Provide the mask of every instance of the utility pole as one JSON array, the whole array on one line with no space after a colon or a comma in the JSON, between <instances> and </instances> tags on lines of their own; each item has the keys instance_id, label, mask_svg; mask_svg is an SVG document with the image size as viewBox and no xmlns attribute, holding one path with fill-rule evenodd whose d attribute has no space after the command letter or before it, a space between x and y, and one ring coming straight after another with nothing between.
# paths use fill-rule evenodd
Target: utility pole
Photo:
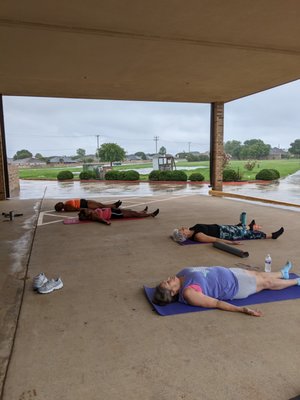
<instances>
[{"instance_id":1,"label":"utility pole","mask_svg":"<svg viewBox=\"0 0 300 400\"><path fill-rule=\"evenodd\" d=\"M156 136L155 135L154 140L156 143L155 142L156 150L156 155L157 153L157 145L159 138L160 137Z\"/></svg>"},{"instance_id":2,"label":"utility pole","mask_svg":"<svg viewBox=\"0 0 300 400\"><path fill-rule=\"evenodd\" d=\"M99 158L98 152L99 146L99 139L100 135L96 135L97 141L97 151L96 152L98 160Z\"/></svg>"},{"instance_id":3,"label":"utility pole","mask_svg":"<svg viewBox=\"0 0 300 400\"><path fill-rule=\"evenodd\" d=\"M190 154L190 150L191 142L188 142L188 151Z\"/></svg>"}]
</instances>

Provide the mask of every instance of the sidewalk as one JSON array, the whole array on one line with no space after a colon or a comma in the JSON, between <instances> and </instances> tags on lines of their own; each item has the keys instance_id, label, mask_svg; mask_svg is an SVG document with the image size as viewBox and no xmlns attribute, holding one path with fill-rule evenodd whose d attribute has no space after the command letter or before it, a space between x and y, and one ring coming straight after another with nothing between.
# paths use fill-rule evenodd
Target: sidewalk
<instances>
[{"instance_id":1,"label":"sidewalk","mask_svg":"<svg viewBox=\"0 0 300 400\"><path fill-rule=\"evenodd\" d=\"M1 332L1 376L4 386L1 400L23 400L36 399L59 400L139 399L231 400L250 399L277 400L289 399L300 394L300 362L297 350L300 344L299 325L299 300L263 304L259 307L264 313L263 319L215 310L161 318L152 310L143 293L143 285L153 286L162 279L177 272L181 267L195 265L213 265L236 266L240 263L261 267L266 254L271 253L273 260L273 270L278 270L289 258L295 265L294 272L300 273L300 247L298 243L300 213L221 198L196 195L174 196L167 193L156 196L124 199L123 206L141 209L146 203L151 211L160 207L159 217L140 220L115 221L109 226L95 223L74 225L64 225L52 211L55 200L44 200L36 232L38 201L26 200L0 202L0 212L16 209L25 215L10 222L2 222L1 237L1 299L4 328ZM242 247L251 254L248 259L243 259L213 248L209 245L180 246L167 238L174 227L202 222L235 223L241 211L246 211L249 218L253 217L269 232L283 226L287 229L279 240L245 242ZM65 286L61 289L45 296L32 292L32 278L42 270L49 277L61 276ZM20 304L21 308L14 344L13 335ZM24 281L24 298L22 293Z\"/></svg>"}]
</instances>

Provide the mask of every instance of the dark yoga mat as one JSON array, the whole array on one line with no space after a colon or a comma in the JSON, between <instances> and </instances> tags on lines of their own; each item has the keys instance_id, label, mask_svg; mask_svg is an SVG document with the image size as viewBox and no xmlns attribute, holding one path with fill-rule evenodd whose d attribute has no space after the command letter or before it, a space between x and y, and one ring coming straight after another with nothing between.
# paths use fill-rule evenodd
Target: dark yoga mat
<instances>
[{"instance_id":1,"label":"dark yoga mat","mask_svg":"<svg viewBox=\"0 0 300 400\"><path fill-rule=\"evenodd\" d=\"M265 303L296 299L300 298L300 286L295 286L280 290L266 290L252 295L245 299L241 299L237 300L227 301L229 303L238 306L245 306ZM152 288L144 286L145 293L147 298L152 306L157 312L160 315L165 316L185 313L207 311L213 309L207 308L199 307L188 305L182 303L176 302L169 304L165 306L159 306L152 303L152 299L154 292L155 288ZM296 278L300 276L294 274L290 274L290 278Z\"/></svg>"}]
</instances>

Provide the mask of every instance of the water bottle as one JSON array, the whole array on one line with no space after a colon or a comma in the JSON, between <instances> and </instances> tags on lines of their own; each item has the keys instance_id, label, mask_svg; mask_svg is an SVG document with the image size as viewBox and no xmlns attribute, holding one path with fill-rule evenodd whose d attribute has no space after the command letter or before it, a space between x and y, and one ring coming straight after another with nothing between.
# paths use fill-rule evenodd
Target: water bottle
<instances>
[{"instance_id":1,"label":"water bottle","mask_svg":"<svg viewBox=\"0 0 300 400\"><path fill-rule=\"evenodd\" d=\"M246 212L242 212L240 216L240 221L243 226L246 226L247 218Z\"/></svg>"},{"instance_id":2,"label":"water bottle","mask_svg":"<svg viewBox=\"0 0 300 400\"><path fill-rule=\"evenodd\" d=\"M265 259L265 272L271 272L272 259L271 258L270 254L268 254Z\"/></svg>"}]
</instances>

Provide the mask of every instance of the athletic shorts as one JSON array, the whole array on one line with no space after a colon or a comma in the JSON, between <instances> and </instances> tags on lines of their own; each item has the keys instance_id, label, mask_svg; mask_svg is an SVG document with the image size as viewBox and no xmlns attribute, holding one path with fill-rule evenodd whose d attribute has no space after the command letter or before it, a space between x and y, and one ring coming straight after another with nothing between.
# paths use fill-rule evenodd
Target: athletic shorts
<instances>
[{"instance_id":1,"label":"athletic shorts","mask_svg":"<svg viewBox=\"0 0 300 400\"><path fill-rule=\"evenodd\" d=\"M117 208L112 208L111 211L111 217L112 219L123 218L123 215L121 210Z\"/></svg>"},{"instance_id":2,"label":"athletic shorts","mask_svg":"<svg viewBox=\"0 0 300 400\"><path fill-rule=\"evenodd\" d=\"M247 271L240 268L230 268L231 272L234 274L238 281L238 285L239 287L238 291L234 297L234 299L241 299L246 298L250 295L256 293L256 280L255 276L251 275L248 274Z\"/></svg>"},{"instance_id":3,"label":"athletic shorts","mask_svg":"<svg viewBox=\"0 0 300 400\"><path fill-rule=\"evenodd\" d=\"M86 199L80 199L80 208L88 208L88 204Z\"/></svg>"}]
</instances>

